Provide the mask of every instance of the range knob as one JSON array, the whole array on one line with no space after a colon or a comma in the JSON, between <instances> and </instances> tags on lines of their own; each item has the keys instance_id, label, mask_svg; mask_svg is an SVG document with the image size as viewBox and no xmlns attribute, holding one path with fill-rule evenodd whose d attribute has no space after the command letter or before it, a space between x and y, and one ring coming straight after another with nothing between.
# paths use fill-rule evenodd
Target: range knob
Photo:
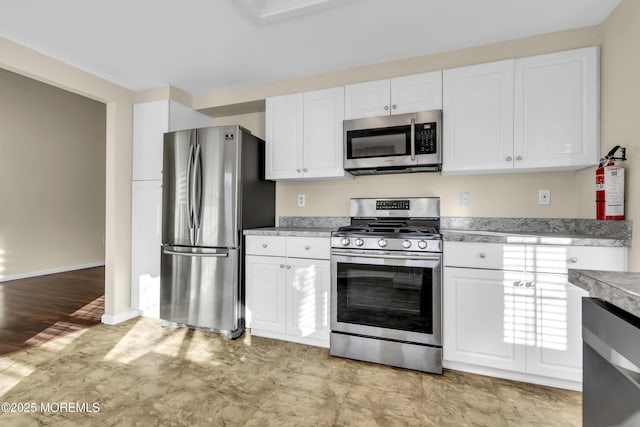
<instances>
[{"instance_id":1,"label":"range knob","mask_svg":"<svg viewBox=\"0 0 640 427\"><path fill-rule=\"evenodd\" d=\"M403 248L408 249L412 246L412 242L409 240L405 240L402 244Z\"/></svg>"},{"instance_id":2,"label":"range knob","mask_svg":"<svg viewBox=\"0 0 640 427\"><path fill-rule=\"evenodd\" d=\"M343 237L341 240L341 244L344 246L348 246L350 243L350 239L346 237Z\"/></svg>"},{"instance_id":3,"label":"range knob","mask_svg":"<svg viewBox=\"0 0 640 427\"><path fill-rule=\"evenodd\" d=\"M428 245L426 241L422 240L421 239L418 243L418 247L421 249L426 249Z\"/></svg>"},{"instance_id":4,"label":"range knob","mask_svg":"<svg viewBox=\"0 0 640 427\"><path fill-rule=\"evenodd\" d=\"M378 240L378 246L382 248L386 247L387 245L387 241L385 239L382 239Z\"/></svg>"},{"instance_id":5,"label":"range knob","mask_svg":"<svg viewBox=\"0 0 640 427\"><path fill-rule=\"evenodd\" d=\"M359 247L363 246L364 242L365 241L360 238L357 238L354 243L355 243L355 245Z\"/></svg>"}]
</instances>

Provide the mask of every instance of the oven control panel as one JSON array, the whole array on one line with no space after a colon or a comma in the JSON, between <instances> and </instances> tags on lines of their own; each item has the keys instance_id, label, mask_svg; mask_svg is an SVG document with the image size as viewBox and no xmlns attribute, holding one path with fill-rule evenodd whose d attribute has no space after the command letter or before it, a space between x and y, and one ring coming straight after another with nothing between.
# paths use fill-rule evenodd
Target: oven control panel
<instances>
[{"instance_id":1,"label":"oven control panel","mask_svg":"<svg viewBox=\"0 0 640 427\"><path fill-rule=\"evenodd\" d=\"M423 252L442 252L442 240L434 236L414 237L397 237L375 236L370 235L366 236L342 235L338 235L338 233L334 233L331 239L331 248L352 249L383 250L388 251Z\"/></svg>"},{"instance_id":2,"label":"oven control panel","mask_svg":"<svg viewBox=\"0 0 640 427\"><path fill-rule=\"evenodd\" d=\"M410 200L405 200L397 199L395 200L376 200L376 210L410 210Z\"/></svg>"}]
</instances>

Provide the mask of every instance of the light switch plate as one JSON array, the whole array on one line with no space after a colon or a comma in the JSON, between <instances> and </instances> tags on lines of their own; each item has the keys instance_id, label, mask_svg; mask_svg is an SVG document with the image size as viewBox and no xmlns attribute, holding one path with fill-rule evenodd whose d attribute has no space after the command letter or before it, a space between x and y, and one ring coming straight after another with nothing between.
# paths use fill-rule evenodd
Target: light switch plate
<instances>
[{"instance_id":1,"label":"light switch plate","mask_svg":"<svg viewBox=\"0 0 640 427\"><path fill-rule=\"evenodd\" d=\"M306 195L304 194L298 194L297 197L297 206L300 207L304 207L306 204Z\"/></svg>"},{"instance_id":2,"label":"light switch plate","mask_svg":"<svg viewBox=\"0 0 640 427\"><path fill-rule=\"evenodd\" d=\"M470 192L460 192L460 207L467 207L470 205L471 201L471 196Z\"/></svg>"}]
</instances>

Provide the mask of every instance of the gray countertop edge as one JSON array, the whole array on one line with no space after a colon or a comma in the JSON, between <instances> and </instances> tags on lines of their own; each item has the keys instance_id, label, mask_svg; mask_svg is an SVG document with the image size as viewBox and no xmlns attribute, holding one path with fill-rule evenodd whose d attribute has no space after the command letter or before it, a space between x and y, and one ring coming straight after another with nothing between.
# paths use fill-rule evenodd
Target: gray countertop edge
<instances>
[{"instance_id":1,"label":"gray countertop edge","mask_svg":"<svg viewBox=\"0 0 640 427\"><path fill-rule=\"evenodd\" d=\"M624 239L608 238L578 235L546 233L532 233L477 231L455 230L441 230L444 241L469 242L492 243L530 244L543 245L593 246L618 247L629 247L629 242Z\"/></svg>"},{"instance_id":2,"label":"gray countertop edge","mask_svg":"<svg viewBox=\"0 0 640 427\"><path fill-rule=\"evenodd\" d=\"M590 296L602 299L640 318L640 273L603 271L591 270L569 269L568 278L569 282L589 292Z\"/></svg>"},{"instance_id":3,"label":"gray countertop edge","mask_svg":"<svg viewBox=\"0 0 640 427\"><path fill-rule=\"evenodd\" d=\"M333 228L315 227L263 227L265 228L247 229L243 230L243 235L266 236L289 236L312 237L331 237L331 232L335 230Z\"/></svg>"},{"instance_id":4,"label":"gray countertop edge","mask_svg":"<svg viewBox=\"0 0 640 427\"><path fill-rule=\"evenodd\" d=\"M493 232L488 231L442 230L444 241L478 242L483 243L499 243L553 245L588 246L627 247L629 242L621 239L610 239L598 237L564 235L525 233ZM247 229L243 231L243 235L272 236L330 237L335 228L321 227L263 227L265 228Z\"/></svg>"}]
</instances>

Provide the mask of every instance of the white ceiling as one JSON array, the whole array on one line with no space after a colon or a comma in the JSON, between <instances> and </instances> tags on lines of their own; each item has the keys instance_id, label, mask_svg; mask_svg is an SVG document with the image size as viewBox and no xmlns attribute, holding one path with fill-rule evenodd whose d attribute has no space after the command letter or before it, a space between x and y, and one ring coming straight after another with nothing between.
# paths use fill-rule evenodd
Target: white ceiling
<instances>
[{"instance_id":1,"label":"white ceiling","mask_svg":"<svg viewBox=\"0 0 640 427\"><path fill-rule=\"evenodd\" d=\"M622 0L332 0L303 12L282 15L263 20L252 15L250 5L261 7L264 0L0 0L0 36L16 42L134 90L170 85L194 94L287 79L534 35L599 24ZM294 5L294 0L269 0Z\"/></svg>"}]
</instances>

